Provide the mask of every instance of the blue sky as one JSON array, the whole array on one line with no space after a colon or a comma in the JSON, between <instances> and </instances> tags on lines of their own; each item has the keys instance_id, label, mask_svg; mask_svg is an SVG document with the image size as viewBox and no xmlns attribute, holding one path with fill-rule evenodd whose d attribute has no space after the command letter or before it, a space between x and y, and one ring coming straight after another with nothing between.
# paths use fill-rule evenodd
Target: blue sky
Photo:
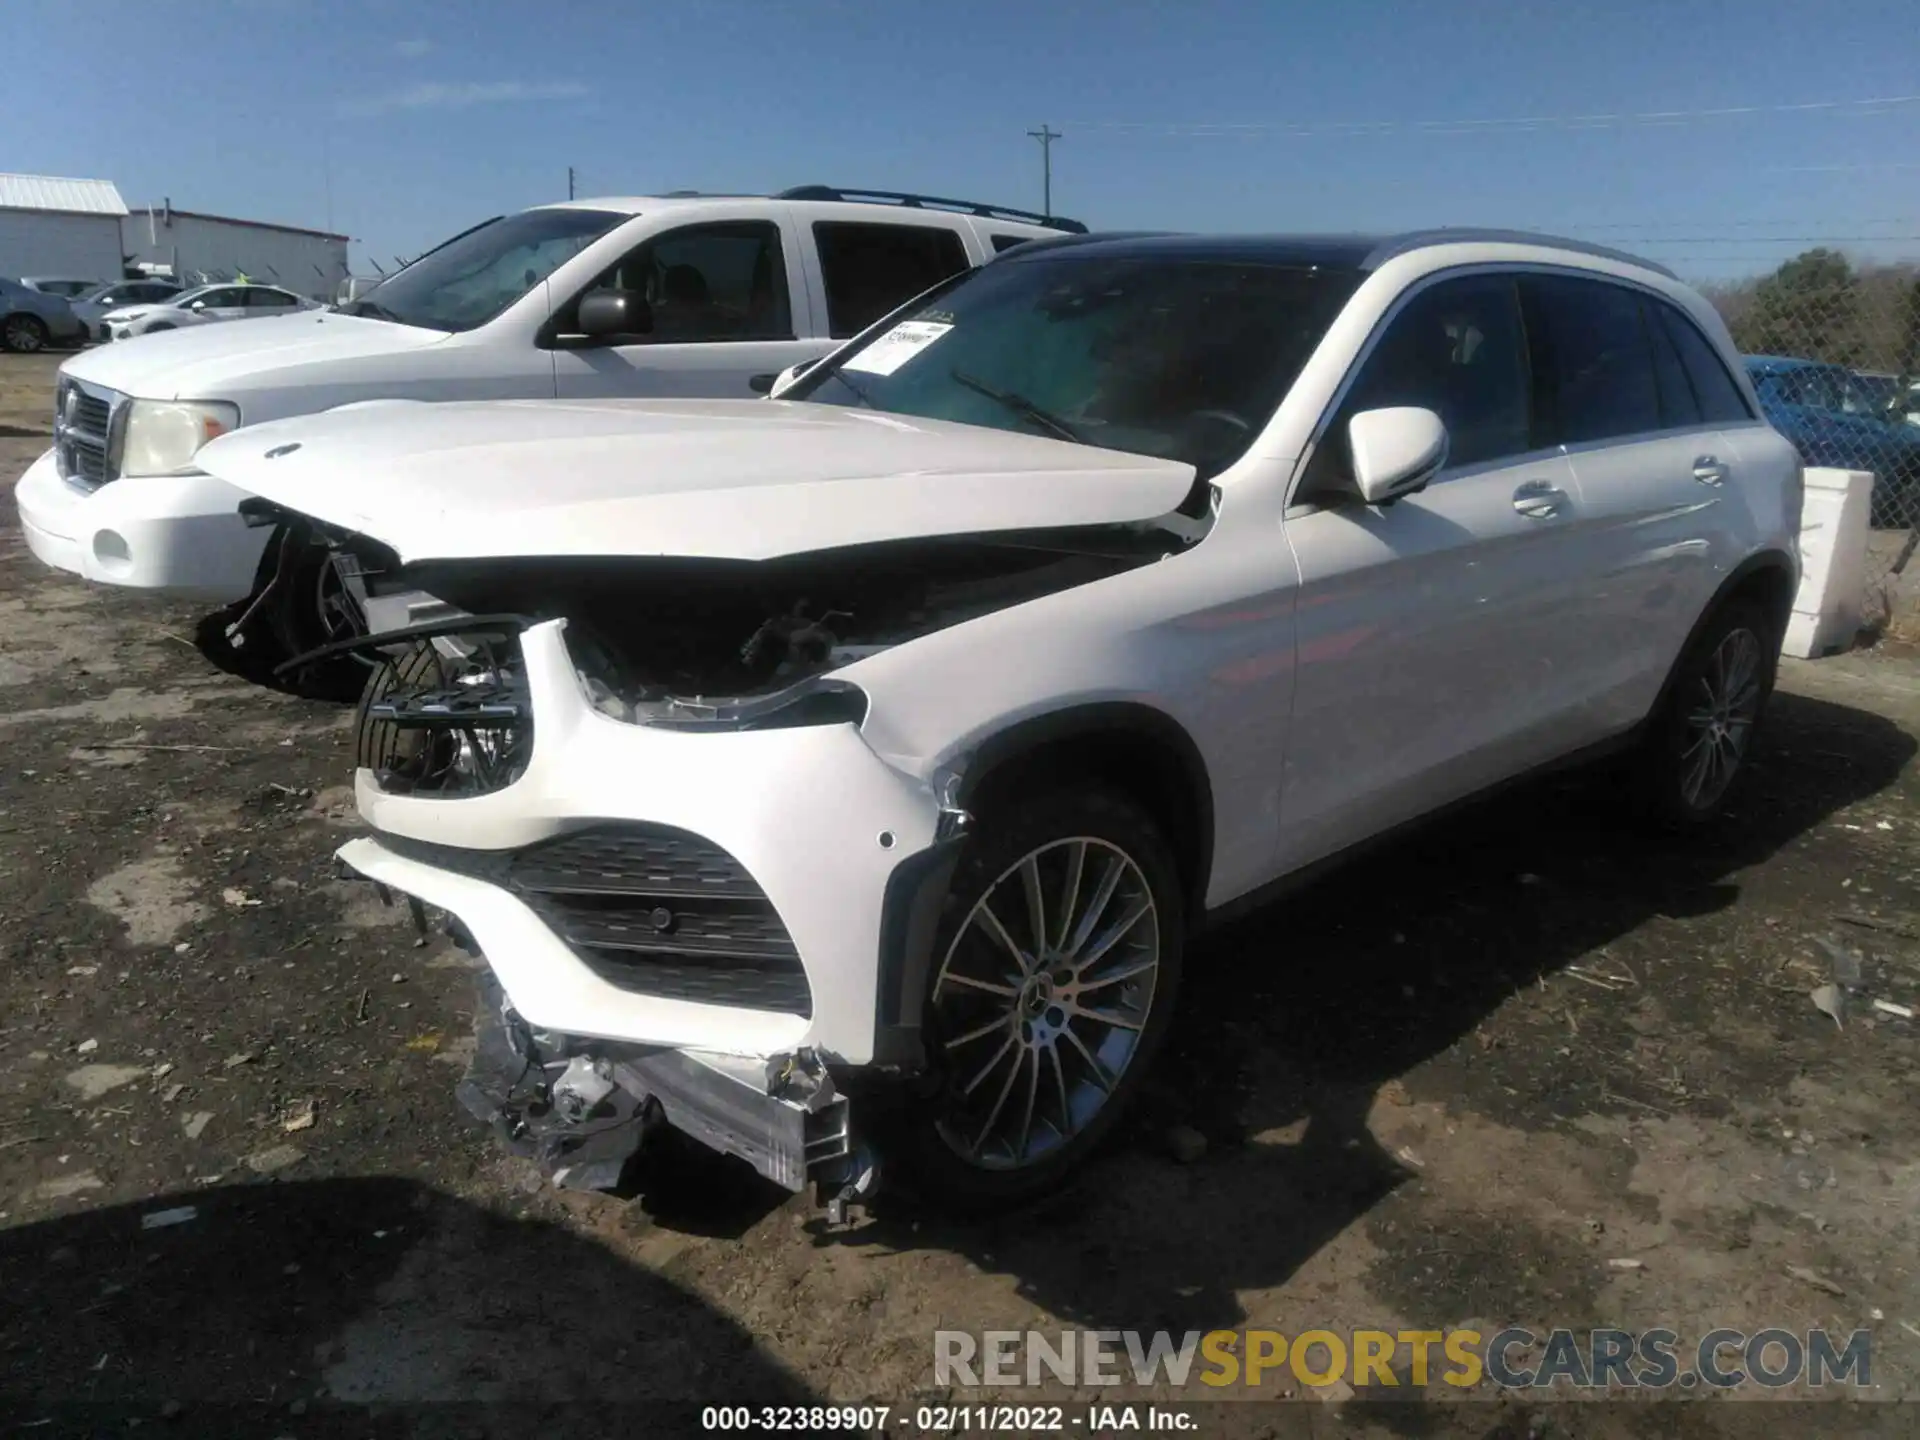
<instances>
[{"instance_id":1,"label":"blue sky","mask_svg":"<svg viewBox=\"0 0 1920 1440\"><path fill-rule=\"evenodd\" d=\"M1351 0L1307 6L1263 0L637 0L631 4L265 0L8 0L0 8L0 52L16 58L0 123L0 169L113 179L132 205L170 195L176 207L338 229L355 237L354 259L410 254L487 215L565 196L569 164L584 195L685 188L758 191L809 181L918 190L1038 207L1040 148L1023 133L1047 121L1056 129L1054 207L1100 227L1348 230L1478 222L1559 230L1636 248L1702 277L1761 270L1821 237L1864 257L1920 256L1920 27L1911 0L1672 0L1584 6Z\"/></svg>"}]
</instances>

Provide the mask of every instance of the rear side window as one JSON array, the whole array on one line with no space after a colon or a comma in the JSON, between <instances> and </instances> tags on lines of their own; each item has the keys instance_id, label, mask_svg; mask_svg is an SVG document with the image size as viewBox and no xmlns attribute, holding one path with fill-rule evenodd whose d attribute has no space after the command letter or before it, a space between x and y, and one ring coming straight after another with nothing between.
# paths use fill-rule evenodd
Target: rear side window
<instances>
[{"instance_id":1,"label":"rear side window","mask_svg":"<svg viewBox=\"0 0 1920 1440\"><path fill-rule=\"evenodd\" d=\"M1572 446L1655 431L1662 425L1652 350L1640 314L1640 297L1637 291L1599 281L1535 276L1522 282L1529 310L1528 333L1533 349L1537 412L1548 440Z\"/></svg>"},{"instance_id":2,"label":"rear side window","mask_svg":"<svg viewBox=\"0 0 1920 1440\"><path fill-rule=\"evenodd\" d=\"M849 338L921 292L969 266L959 233L943 227L831 222L817 222L812 226L823 273L831 337Z\"/></svg>"},{"instance_id":3,"label":"rear side window","mask_svg":"<svg viewBox=\"0 0 1920 1440\"><path fill-rule=\"evenodd\" d=\"M1684 366L1705 422L1711 424L1738 423L1752 419L1748 405L1717 352L1693 323L1673 307L1661 302L1650 302L1650 307Z\"/></svg>"},{"instance_id":4,"label":"rear side window","mask_svg":"<svg viewBox=\"0 0 1920 1440\"><path fill-rule=\"evenodd\" d=\"M1032 237L1013 235L995 234L991 236L992 244L996 253L1002 253L1028 241Z\"/></svg>"},{"instance_id":5,"label":"rear side window","mask_svg":"<svg viewBox=\"0 0 1920 1440\"><path fill-rule=\"evenodd\" d=\"M1661 419L1664 427L1675 428L1699 425L1702 421L1702 413L1694 389L1683 362L1659 317L1657 302L1642 298L1642 313L1652 351Z\"/></svg>"},{"instance_id":6,"label":"rear side window","mask_svg":"<svg viewBox=\"0 0 1920 1440\"><path fill-rule=\"evenodd\" d=\"M246 295L249 308L264 309L282 309L291 307L297 304L295 297L288 293L262 287L249 290Z\"/></svg>"},{"instance_id":7,"label":"rear side window","mask_svg":"<svg viewBox=\"0 0 1920 1440\"><path fill-rule=\"evenodd\" d=\"M1418 406L1438 413L1449 433L1449 466L1464 466L1530 450L1528 359L1514 284L1511 276L1486 275L1439 282L1420 292L1394 317L1357 378L1336 422L1343 451L1346 420L1364 410L1394 406Z\"/></svg>"}]
</instances>

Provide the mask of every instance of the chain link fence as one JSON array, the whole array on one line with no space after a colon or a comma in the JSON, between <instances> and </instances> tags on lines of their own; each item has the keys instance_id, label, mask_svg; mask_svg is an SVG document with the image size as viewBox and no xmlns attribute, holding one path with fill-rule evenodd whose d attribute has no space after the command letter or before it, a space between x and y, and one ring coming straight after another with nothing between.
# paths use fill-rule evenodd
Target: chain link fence
<instances>
[{"instance_id":1,"label":"chain link fence","mask_svg":"<svg viewBox=\"0 0 1920 1440\"><path fill-rule=\"evenodd\" d=\"M1838 251L1823 248L1806 251L1762 278L1700 287L1719 308L1744 355L1768 420L1798 448L1806 464L1873 473L1865 616L1876 629L1895 617L1902 582L1920 540L1920 264L1857 265Z\"/></svg>"}]
</instances>

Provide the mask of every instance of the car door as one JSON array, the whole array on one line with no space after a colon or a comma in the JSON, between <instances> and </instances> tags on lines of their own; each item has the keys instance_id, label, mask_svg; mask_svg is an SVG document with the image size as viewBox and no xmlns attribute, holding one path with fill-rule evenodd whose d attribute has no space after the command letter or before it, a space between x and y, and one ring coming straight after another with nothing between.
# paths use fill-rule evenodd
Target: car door
<instances>
[{"instance_id":1,"label":"car door","mask_svg":"<svg viewBox=\"0 0 1920 1440\"><path fill-rule=\"evenodd\" d=\"M1666 305L1640 288L1594 276L1539 274L1524 277L1521 288L1534 351L1536 410L1544 435L1566 446L1581 500L1572 528L1591 573L1580 629L1591 659L1578 723L1607 734L1643 720L1687 632L1712 595L1728 528L1720 509L1732 454L1707 420L1654 305Z\"/></svg>"},{"instance_id":2,"label":"car door","mask_svg":"<svg viewBox=\"0 0 1920 1440\"><path fill-rule=\"evenodd\" d=\"M224 287L207 292L188 307L189 311L201 320L220 321L242 318L247 314L247 299L244 287Z\"/></svg>"},{"instance_id":3,"label":"car door","mask_svg":"<svg viewBox=\"0 0 1920 1440\"><path fill-rule=\"evenodd\" d=\"M1585 664L1576 624L1583 599L1574 478L1567 457L1535 435L1531 407L1532 377L1515 276L1495 270L1438 277L1403 300L1376 335L1318 438L1283 526L1301 574L1296 611L1297 683L1283 778L1278 870L1290 870L1572 749L1584 738L1563 723ZM1376 508L1351 492L1346 422L1362 411L1400 404L1437 411L1449 428L1450 457L1427 489Z\"/></svg>"},{"instance_id":4,"label":"car door","mask_svg":"<svg viewBox=\"0 0 1920 1440\"><path fill-rule=\"evenodd\" d=\"M578 294L558 303L551 323L555 392L559 397L616 396L753 397L753 380L826 351L824 343L800 338L793 298L800 285L790 254L792 237L774 219L754 218L694 224L664 231L646 240ZM597 289L619 289L643 294L651 312L652 330L648 334L589 341L577 334L579 298Z\"/></svg>"}]
</instances>

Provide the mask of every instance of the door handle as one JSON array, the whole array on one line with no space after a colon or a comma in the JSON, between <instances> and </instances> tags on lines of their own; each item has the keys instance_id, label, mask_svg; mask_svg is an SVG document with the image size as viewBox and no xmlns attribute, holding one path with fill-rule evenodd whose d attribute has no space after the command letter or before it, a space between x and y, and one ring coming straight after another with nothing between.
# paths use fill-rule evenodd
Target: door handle
<instances>
[{"instance_id":1,"label":"door handle","mask_svg":"<svg viewBox=\"0 0 1920 1440\"><path fill-rule=\"evenodd\" d=\"M1724 482L1728 474L1728 468L1711 454L1696 458L1693 468L1693 477L1700 483L1717 487Z\"/></svg>"},{"instance_id":2,"label":"door handle","mask_svg":"<svg viewBox=\"0 0 1920 1440\"><path fill-rule=\"evenodd\" d=\"M1516 512L1528 518L1539 519L1551 518L1561 513L1568 500L1566 492L1545 479L1524 482L1513 493L1513 506Z\"/></svg>"}]
</instances>

